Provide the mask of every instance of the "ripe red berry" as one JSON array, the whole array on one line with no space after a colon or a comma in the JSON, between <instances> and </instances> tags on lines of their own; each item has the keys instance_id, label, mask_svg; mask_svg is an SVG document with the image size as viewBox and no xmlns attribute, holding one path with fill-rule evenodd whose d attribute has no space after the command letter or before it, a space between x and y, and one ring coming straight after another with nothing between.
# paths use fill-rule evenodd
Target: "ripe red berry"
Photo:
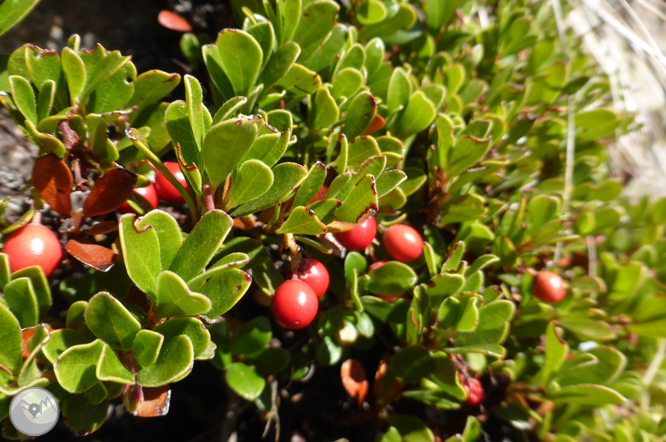
<instances>
[{"instance_id":1,"label":"ripe red berry","mask_svg":"<svg viewBox=\"0 0 666 442\"><path fill-rule=\"evenodd\" d=\"M319 261L312 259L304 259L296 270L296 271L293 277L308 284L313 290L318 298L321 298L326 292L329 286L330 279L329 274L325 266Z\"/></svg>"},{"instance_id":2,"label":"ripe red berry","mask_svg":"<svg viewBox=\"0 0 666 442\"><path fill-rule=\"evenodd\" d=\"M185 201L180 193L159 170L156 175L155 185L157 192L162 199L172 204L183 204ZM180 168L179 164L175 162L165 162L164 164L179 182L187 189L187 182L185 177Z\"/></svg>"},{"instance_id":3,"label":"ripe red berry","mask_svg":"<svg viewBox=\"0 0 666 442\"><path fill-rule=\"evenodd\" d=\"M466 403L473 406L480 404L485 398L485 394L482 385L478 379L472 378L467 378L460 374L460 379L464 389L467 395Z\"/></svg>"},{"instance_id":4,"label":"ripe red berry","mask_svg":"<svg viewBox=\"0 0 666 442\"><path fill-rule=\"evenodd\" d=\"M410 262L419 258L423 250L423 241L421 236L416 230L409 226L401 224L397 224L388 228L383 235L382 242L387 253L394 259L401 262Z\"/></svg>"},{"instance_id":5,"label":"ripe red berry","mask_svg":"<svg viewBox=\"0 0 666 442\"><path fill-rule=\"evenodd\" d=\"M335 234L336 240L348 250L351 251L362 251L371 244L375 237L377 227L375 219L372 217L366 220L363 224L349 231L341 232Z\"/></svg>"},{"instance_id":6,"label":"ripe red berry","mask_svg":"<svg viewBox=\"0 0 666 442\"><path fill-rule=\"evenodd\" d=\"M535 297L544 302L549 303L557 303L563 300L566 295L566 290L562 279L559 275L546 271L540 271L534 278L532 285L532 292Z\"/></svg>"},{"instance_id":7,"label":"ripe red berry","mask_svg":"<svg viewBox=\"0 0 666 442\"><path fill-rule=\"evenodd\" d=\"M132 191L142 196L150 205L155 210L158 206L159 202L159 198L154 184L151 183L147 186L138 188ZM122 214L131 213L136 213L126 201L117 211Z\"/></svg>"},{"instance_id":8,"label":"ripe red berry","mask_svg":"<svg viewBox=\"0 0 666 442\"><path fill-rule=\"evenodd\" d=\"M274 295L271 304L272 313L277 322L282 326L288 329L300 329L308 326L316 316L318 308L318 299L313 289L303 281L293 279L285 282L279 286Z\"/></svg>"},{"instance_id":9,"label":"ripe red berry","mask_svg":"<svg viewBox=\"0 0 666 442\"><path fill-rule=\"evenodd\" d=\"M62 260L62 250L60 242L54 233L49 229L39 224L28 224L12 234L5 243L2 252L8 255L10 268L13 273L24 268L32 266L40 266L47 277L51 276Z\"/></svg>"}]
</instances>

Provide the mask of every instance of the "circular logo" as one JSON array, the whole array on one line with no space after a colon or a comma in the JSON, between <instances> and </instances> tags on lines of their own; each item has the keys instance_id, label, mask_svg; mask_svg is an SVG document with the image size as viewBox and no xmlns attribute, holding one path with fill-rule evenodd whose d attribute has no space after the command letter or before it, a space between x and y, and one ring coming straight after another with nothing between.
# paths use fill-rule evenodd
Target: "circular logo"
<instances>
[{"instance_id":1,"label":"circular logo","mask_svg":"<svg viewBox=\"0 0 666 442\"><path fill-rule=\"evenodd\" d=\"M11 399L9 414L10 419L15 428L20 432L29 436L39 436L48 432L54 427L58 420L59 414L59 409L57 401L53 394L44 388L36 387L30 387L22 390Z\"/></svg>"}]
</instances>

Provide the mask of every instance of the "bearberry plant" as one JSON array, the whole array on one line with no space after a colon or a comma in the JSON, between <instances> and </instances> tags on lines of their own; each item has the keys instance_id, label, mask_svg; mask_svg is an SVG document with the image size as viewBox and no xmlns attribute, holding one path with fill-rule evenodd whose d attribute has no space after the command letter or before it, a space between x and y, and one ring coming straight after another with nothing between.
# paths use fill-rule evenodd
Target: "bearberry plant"
<instances>
[{"instance_id":1,"label":"bearberry plant","mask_svg":"<svg viewBox=\"0 0 666 442\"><path fill-rule=\"evenodd\" d=\"M215 36L185 34L181 45L193 76L153 70L138 74L130 58L98 46L87 51L76 34L60 52L27 44L0 58L0 102L39 152L29 184L12 198L26 209L20 219L4 214L10 198L0 206L3 249L0 258L0 417L5 438L23 438L7 418L10 399L25 386L41 386L56 394L68 426L79 434L91 434L104 423L110 401L141 417L163 416L169 411L170 386L188 376L194 364L212 363L223 373L230 392L251 403L278 439L280 409L300 405L286 400L298 390L307 399L319 367L341 367L328 382L342 387L331 403L354 403L338 409L336 434L314 435L309 440L351 439L384 441L582 440L657 441L666 437L663 400L666 345L666 200L629 200L623 196L623 181L609 172L607 145L637 127L632 116L613 113L608 82L560 17L559 1L531 0L366 0L337 3L330 0L232 0L237 29L223 29ZM316 416L317 403L305 401L306 416Z\"/></svg>"}]
</instances>

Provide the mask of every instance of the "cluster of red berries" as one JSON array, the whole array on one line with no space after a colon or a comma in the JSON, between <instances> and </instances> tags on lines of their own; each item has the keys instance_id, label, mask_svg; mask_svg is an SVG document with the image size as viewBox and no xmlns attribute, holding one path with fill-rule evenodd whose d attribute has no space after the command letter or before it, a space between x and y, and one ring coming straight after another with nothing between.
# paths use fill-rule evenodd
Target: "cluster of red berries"
<instances>
[{"instance_id":1,"label":"cluster of red berries","mask_svg":"<svg viewBox=\"0 0 666 442\"><path fill-rule=\"evenodd\" d=\"M276 291L271 302L271 309L274 317L279 324L288 329L300 329L308 326L315 318L318 310L319 300L325 293L328 288L330 277L325 267L321 262L311 259L304 259L296 272L292 272L291 279L282 284ZM419 258L423 250L423 240L417 231L408 225L393 225L384 232L382 242L387 253L394 259L401 262L410 262ZM349 251L361 251L368 247L376 237L377 229L377 224L374 218L370 218L362 224L352 230L335 234L336 240ZM388 261L377 261L370 266L368 272L384 265Z\"/></svg>"},{"instance_id":2,"label":"cluster of red berries","mask_svg":"<svg viewBox=\"0 0 666 442\"><path fill-rule=\"evenodd\" d=\"M467 395L466 403L473 406L479 405L485 399L485 395L483 387L481 383L478 379L464 375L460 373L459 378L464 389Z\"/></svg>"},{"instance_id":3,"label":"cluster of red berries","mask_svg":"<svg viewBox=\"0 0 666 442\"><path fill-rule=\"evenodd\" d=\"M185 201L180 193L159 170L156 175L155 182L143 187L135 189L134 192L142 196L150 205L155 210L158 206L160 198L172 204L183 204ZM187 181L178 163L174 162L165 162L164 164L168 169L180 183L183 187L187 188ZM131 213L136 213L126 201L117 211L122 214Z\"/></svg>"}]
</instances>

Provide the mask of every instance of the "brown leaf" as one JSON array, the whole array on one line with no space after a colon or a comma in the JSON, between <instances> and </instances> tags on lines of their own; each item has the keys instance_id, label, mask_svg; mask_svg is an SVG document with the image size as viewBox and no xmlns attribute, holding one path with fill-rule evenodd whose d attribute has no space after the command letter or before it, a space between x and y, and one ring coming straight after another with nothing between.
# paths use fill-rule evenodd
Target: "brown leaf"
<instances>
[{"instance_id":1,"label":"brown leaf","mask_svg":"<svg viewBox=\"0 0 666 442\"><path fill-rule=\"evenodd\" d=\"M81 262L97 270L104 272L108 271L115 263L117 256L112 250L105 247L94 244L88 244L80 242L72 238L66 245L65 248L68 253Z\"/></svg>"},{"instance_id":2,"label":"brown leaf","mask_svg":"<svg viewBox=\"0 0 666 442\"><path fill-rule=\"evenodd\" d=\"M158 16L158 22L164 27L173 30L181 32L188 32L192 31L191 25L182 17L173 12L166 10L161 10Z\"/></svg>"},{"instance_id":3,"label":"brown leaf","mask_svg":"<svg viewBox=\"0 0 666 442\"><path fill-rule=\"evenodd\" d=\"M84 216L91 217L105 214L116 210L127 200L133 190L137 180L136 175L124 169L112 169L105 172L105 174L96 181L84 204L83 210Z\"/></svg>"},{"instance_id":4,"label":"brown leaf","mask_svg":"<svg viewBox=\"0 0 666 442\"><path fill-rule=\"evenodd\" d=\"M73 183L73 178L71 172L65 163L56 154L48 154L36 160L33 170L33 184L37 193L54 211L63 216L71 216L72 212L71 201L70 196Z\"/></svg>"},{"instance_id":5,"label":"brown leaf","mask_svg":"<svg viewBox=\"0 0 666 442\"><path fill-rule=\"evenodd\" d=\"M25 361L30 355L30 352L27 346L28 341L33 337L34 333L37 328L37 326L31 327L22 330L22 357ZM37 362L43 364L47 364L48 362L43 361L37 358ZM55 331L49 327L46 327L49 333Z\"/></svg>"},{"instance_id":6,"label":"brown leaf","mask_svg":"<svg viewBox=\"0 0 666 442\"><path fill-rule=\"evenodd\" d=\"M368 392L369 386L363 366L357 361L349 359L342 364L341 369L341 376L344 388L351 397L357 401L359 408L361 408Z\"/></svg>"},{"instance_id":7,"label":"brown leaf","mask_svg":"<svg viewBox=\"0 0 666 442\"><path fill-rule=\"evenodd\" d=\"M94 236L97 235L101 235L117 231L118 229L118 225L117 221L103 221L93 225L87 230L84 232L88 235Z\"/></svg>"},{"instance_id":8,"label":"brown leaf","mask_svg":"<svg viewBox=\"0 0 666 442\"><path fill-rule=\"evenodd\" d=\"M168 384L163 386L151 388L134 385L126 389L123 393L123 404L127 410L131 412L134 416L145 417L158 417L166 415L169 411L171 395L170 387Z\"/></svg>"}]
</instances>

